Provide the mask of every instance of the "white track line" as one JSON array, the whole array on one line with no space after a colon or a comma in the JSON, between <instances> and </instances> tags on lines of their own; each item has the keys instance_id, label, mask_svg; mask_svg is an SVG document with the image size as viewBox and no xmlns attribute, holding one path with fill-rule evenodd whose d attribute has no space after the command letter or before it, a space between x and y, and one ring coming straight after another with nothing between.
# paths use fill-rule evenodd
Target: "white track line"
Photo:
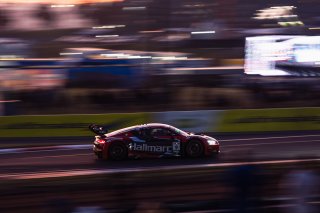
<instances>
[{"instance_id":1,"label":"white track line","mask_svg":"<svg viewBox=\"0 0 320 213\"><path fill-rule=\"evenodd\" d=\"M22 159L26 159L30 160L35 159L43 159L54 158L69 157L84 156L89 156L89 155L93 156L93 154L92 153L88 154L90 153L86 154L77 154L61 155L55 155L41 156L29 157L25 156L27 157L22 157L14 158L14 160L19 160L21 161ZM2 162L0 162L0 165L2 165Z\"/></svg>"},{"instance_id":2,"label":"white track line","mask_svg":"<svg viewBox=\"0 0 320 213\"><path fill-rule=\"evenodd\" d=\"M92 147L92 144L79 144L77 145L62 145L46 147L38 147L22 148L18 148L0 149L0 156L1 154L22 153L31 153L44 152L65 151L76 150L87 149ZM219 142L223 142L244 141L260 140L279 139L292 138L313 137L319 137L320 135L301 135L297 136L289 136L269 137L249 138L241 138L231 139L219 140ZM268 144L276 144L274 143L261 143L257 144L251 144L253 145L248 144L230 145L226 145L222 147L228 147L235 146L233 147L240 146L256 146ZM298 142L280 142L284 144L287 143L300 143ZM314 142L316 141L312 141L310 142ZM307 142L309 141L304 141Z\"/></svg>"},{"instance_id":3,"label":"white track line","mask_svg":"<svg viewBox=\"0 0 320 213\"><path fill-rule=\"evenodd\" d=\"M162 166L155 168L142 168L112 169L108 169L100 170L96 169L84 170L66 170L50 172L28 173L16 173L10 174L0 175L0 178L5 179L14 179L18 180L33 179L52 178L65 177L82 176L87 175L110 174L116 173L145 172L151 172L161 170L166 170L189 169L198 168L219 167L227 167L243 165L260 165L277 164L288 163L309 162L320 161L319 157L314 159L296 160L285 160L263 161L250 162L230 163L211 164L197 165L191 165L185 166L187 165L173 166Z\"/></svg>"},{"instance_id":4,"label":"white track line","mask_svg":"<svg viewBox=\"0 0 320 213\"><path fill-rule=\"evenodd\" d=\"M283 144L301 143L317 142L320 142L320 138L319 140L315 140L303 141L294 141L280 142L282 141L276 142L263 143L251 144L243 144L229 145L225 145L223 146L222 144L222 147L236 147L249 146L253 146L268 145Z\"/></svg>"},{"instance_id":5,"label":"white track line","mask_svg":"<svg viewBox=\"0 0 320 213\"><path fill-rule=\"evenodd\" d=\"M267 137L251 138L246 138L232 139L218 140L222 142L233 141L240 141L257 140L263 140L276 139L293 138L310 137L315 137L320 136L320 135L301 135L297 136L283 136L271 137Z\"/></svg>"},{"instance_id":6,"label":"white track line","mask_svg":"<svg viewBox=\"0 0 320 213\"><path fill-rule=\"evenodd\" d=\"M86 145L62 145L47 147L39 147L21 148L14 148L4 149L0 149L0 155L2 154L21 153L29 153L46 152L63 151L78 150L91 148L94 145L90 144L91 145L84 144Z\"/></svg>"}]
</instances>

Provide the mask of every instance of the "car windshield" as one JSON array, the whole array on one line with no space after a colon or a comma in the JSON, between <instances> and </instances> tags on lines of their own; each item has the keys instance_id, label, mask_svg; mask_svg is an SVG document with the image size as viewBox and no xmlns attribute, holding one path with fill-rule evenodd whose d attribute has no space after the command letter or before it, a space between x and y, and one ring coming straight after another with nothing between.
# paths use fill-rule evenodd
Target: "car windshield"
<instances>
[{"instance_id":1,"label":"car windshield","mask_svg":"<svg viewBox=\"0 0 320 213\"><path fill-rule=\"evenodd\" d=\"M181 135L187 136L188 134L188 133L175 127L171 126L170 125L171 130L175 133Z\"/></svg>"}]
</instances>

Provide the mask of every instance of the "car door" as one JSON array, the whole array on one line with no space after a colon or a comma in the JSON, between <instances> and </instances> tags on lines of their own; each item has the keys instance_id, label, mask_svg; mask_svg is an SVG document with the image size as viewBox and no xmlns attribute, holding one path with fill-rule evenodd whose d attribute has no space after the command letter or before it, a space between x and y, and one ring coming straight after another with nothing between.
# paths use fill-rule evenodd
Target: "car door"
<instances>
[{"instance_id":1,"label":"car door","mask_svg":"<svg viewBox=\"0 0 320 213\"><path fill-rule=\"evenodd\" d=\"M147 145L147 152L150 153L162 155L165 154L170 155L173 153L172 150L172 146L174 139L173 135L172 137L172 133L168 128L160 127L153 127L148 129Z\"/></svg>"}]
</instances>

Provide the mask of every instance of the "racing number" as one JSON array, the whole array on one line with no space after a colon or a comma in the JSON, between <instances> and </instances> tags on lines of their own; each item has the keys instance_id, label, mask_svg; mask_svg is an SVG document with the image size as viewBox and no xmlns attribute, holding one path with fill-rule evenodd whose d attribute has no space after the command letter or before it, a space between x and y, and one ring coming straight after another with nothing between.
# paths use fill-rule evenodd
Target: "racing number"
<instances>
[{"instance_id":1,"label":"racing number","mask_svg":"<svg viewBox=\"0 0 320 213\"><path fill-rule=\"evenodd\" d=\"M179 154L180 152L180 141L179 140L175 140L172 145L172 150L174 154Z\"/></svg>"}]
</instances>

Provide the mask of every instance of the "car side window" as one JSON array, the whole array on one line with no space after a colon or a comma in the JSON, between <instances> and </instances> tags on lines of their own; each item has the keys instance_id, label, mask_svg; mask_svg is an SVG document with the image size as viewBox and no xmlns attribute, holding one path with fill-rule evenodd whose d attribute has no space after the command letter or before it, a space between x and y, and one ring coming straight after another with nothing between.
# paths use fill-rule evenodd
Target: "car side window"
<instances>
[{"instance_id":1,"label":"car side window","mask_svg":"<svg viewBox=\"0 0 320 213\"><path fill-rule=\"evenodd\" d=\"M146 132L146 130L144 129L136 129L132 131L132 135L141 139L145 139L147 135Z\"/></svg>"},{"instance_id":2,"label":"car side window","mask_svg":"<svg viewBox=\"0 0 320 213\"><path fill-rule=\"evenodd\" d=\"M172 135L171 131L167 130L169 129L161 128L154 128L150 131L150 135L153 137L157 137L170 136Z\"/></svg>"},{"instance_id":3,"label":"car side window","mask_svg":"<svg viewBox=\"0 0 320 213\"><path fill-rule=\"evenodd\" d=\"M135 129L136 130L132 130L132 132L131 132L133 136L137 137L141 136L140 135L139 131Z\"/></svg>"},{"instance_id":4,"label":"car side window","mask_svg":"<svg viewBox=\"0 0 320 213\"><path fill-rule=\"evenodd\" d=\"M140 136L145 139L146 138L148 138L148 134L147 129L143 128L139 130Z\"/></svg>"}]
</instances>

